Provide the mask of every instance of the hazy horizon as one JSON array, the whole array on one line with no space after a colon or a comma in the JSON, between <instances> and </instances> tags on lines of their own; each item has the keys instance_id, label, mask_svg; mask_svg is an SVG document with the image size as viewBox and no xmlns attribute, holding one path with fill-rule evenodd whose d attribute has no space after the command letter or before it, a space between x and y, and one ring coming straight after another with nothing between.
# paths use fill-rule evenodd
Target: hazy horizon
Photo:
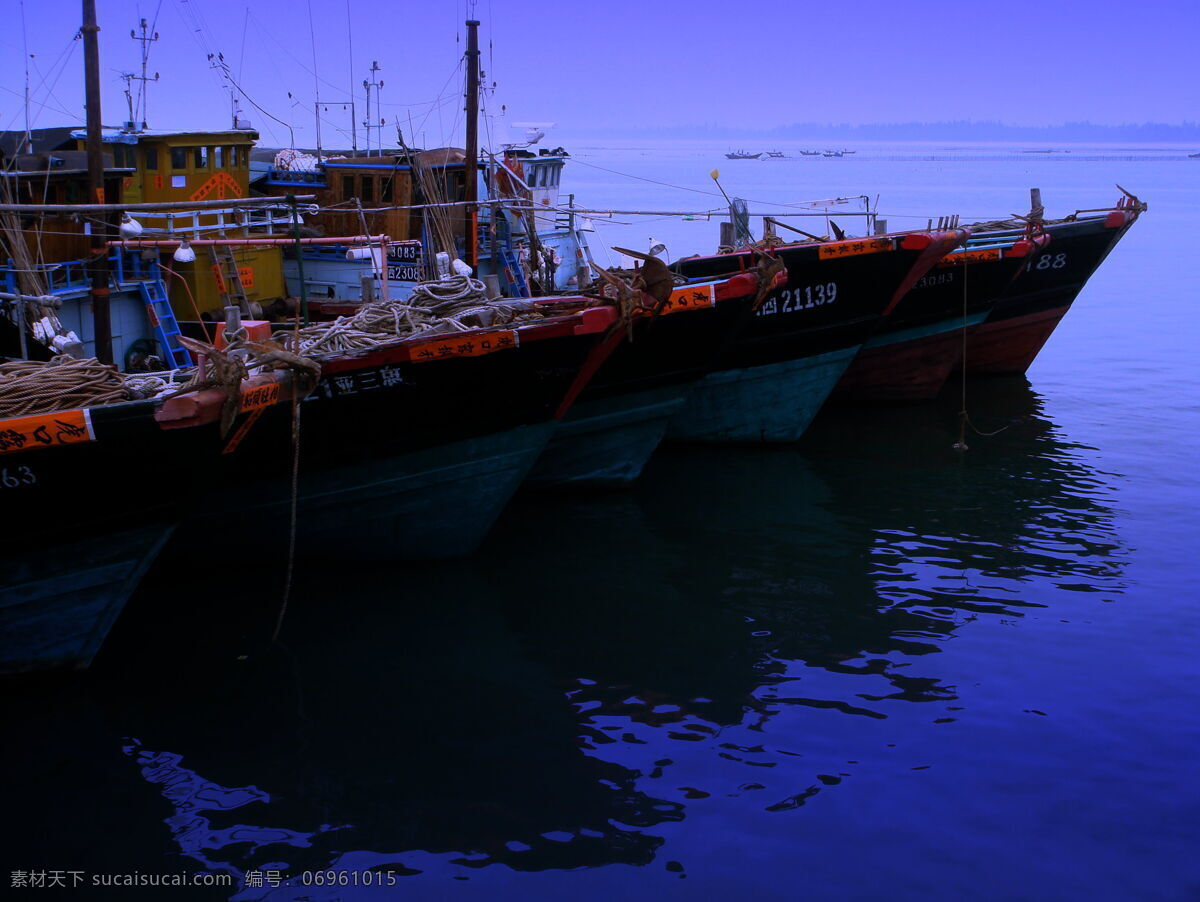
<instances>
[{"instance_id":1,"label":"hazy horizon","mask_svg":"<svg viewBox=\"0 0 1200 902\"><path fill-rule=\"evenodd\" d=\"M482 140L493 145L520 138L522 121L553 122L566 133L672 130L768 137L799 128L847 130L946 123L1003 123L1006 129L1062 128L1088 121L1092 128L1166 128L1183 141L1200 139L1192 60L1200 13L1186 0L1146 0L1133 20L1114 1L1077 5L1050 0L1027 12L993 7L969 8L934 0L917 14L880 1L843 6L772 7L769 14L730 14L728 4L664 2L650 9L627 0L568 10L558 2L458 2L386 9L358 0L286 4L273 0L98 0L104 123L117 126L128 117L121 73L140 73L140 43L129 35L143 16L158 34L146 70L161 77L149 86L147 122L152 129L223 129L231 125L229 80L244 89L243 112L268 144L316 145L314 98L320 93L322 145L364 145L365 90L371 62L378 59L383 90L372 90L372 121L383 119L383 143L394 144L397 124L418 144L462 143L464 19L479 18L485 86ZM19 0L0 43L8 59L0 77L0 130L23 129L26 62L32 127L83 123L82 42L73 40L81 14L80 0ZM357 123L351 135L350 96ZM228 79L217 69L223 56Z\"/></svg>"}]
</instances>

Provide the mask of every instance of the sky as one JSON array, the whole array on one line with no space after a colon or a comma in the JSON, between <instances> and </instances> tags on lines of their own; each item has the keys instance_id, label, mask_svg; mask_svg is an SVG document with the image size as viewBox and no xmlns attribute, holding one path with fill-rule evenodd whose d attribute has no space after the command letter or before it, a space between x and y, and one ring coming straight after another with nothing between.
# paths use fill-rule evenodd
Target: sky
<instances>
[{"instance_id":1,"label":"sky","mask_svg":"<svg viewBox=\"0 0 1200 902\"><path fill-rule=\"evenodd\" d=\"M1200 121L1200 3L1195 0L1032 0L1022 3L773 0L763 5L711 0L420 0L98 0L104 122L118 126L128 115L121 72L140 73L140 44L129 36L144 16L160 36L151 46L147 120L152 129L227 128L231 120L227 81L209 64L208 54L223 54L229 75L246 93L242 115L274 146L316 145L315 97L320 96L323 147L351 145L350 91L359 123L366 118L364 88L372 61L379 61L383 89L372 93L372 120L385 119L384 143L394 144L397 122L416 145L462 144L464 20L479 19L486 92L485 144L517 139L522 130L512 123L555 122L561 131L715 124L757 130L799 122L843 123L984 120L1020 125L1051 125L1075 120L1106 124ZM33 127L83 123L83 42L73 39L81 19L81 0L3 0L7 26L0 35L0 129L24 128L27 69ZM358 147L367 140L358 125Z\"/></svg>"}]
</instances>

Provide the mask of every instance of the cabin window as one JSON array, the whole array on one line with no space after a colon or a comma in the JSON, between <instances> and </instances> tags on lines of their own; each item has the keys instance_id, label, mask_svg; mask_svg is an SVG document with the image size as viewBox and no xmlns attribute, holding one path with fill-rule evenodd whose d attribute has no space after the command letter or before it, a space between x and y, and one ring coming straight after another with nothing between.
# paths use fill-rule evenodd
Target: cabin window
<instances>
[{"instance_id":1,"label":"cabin window","mask_svg":"<svg viewBox=\"0 0 1200 902\"><path fill-rule=\"evenodd\" d=\"M172 170L183 170L187 168L187 154L188 148L184 147L172 147L170 152L171 154L171 166Z\"/></svg>"},{"instance_id":2,"label":"cabin window","mask_svg":"<svg viewBox=\"0 0 1200 902\"><path fill-rule=\"evenodd\" d=\"M197 146L193 148L193 160L194 168L199 169L207 169L209 165L209 148L205 146Z\"/></svg>"},{"instance_id":3,"label":"cabin window","mask_svg":"<svg viewBox=\"0 0 1200 902\"><path fill-rule=\"evenodd\" d=\"M237 148L234 146L226 146L225 151L226 167L231 168L236 167L238 164Z\"/></svg>"},{"instance_id":4,"label":"cabin window","mask_svg":"<svg viewBox=\"0 0 1200 902\"><path fill-rule=\"evenodd\" d=\"M393 191L394 177L389 177L382 180L380 192L380 201L387 203L393 203Z\"/></svg>"},{"instance_id":5,"label":"cabin window","mask_svg":"<svg viewBox=\"0 0 1200 902\"><path fill-rule=\"evenodd\" d=\"M80 184L76 181L68 181L65 186L65 203L70 204L80 203L83 199L81 188Z\"/></svg>"},{"instance_id":6,"label":"cabin window","mask_svg":"<svg viewBox=\"0 0 1200 902\"><path fill-rule=\"evenodd\" d=\"M351 199L354 195L354 180L353 176L347 175L342 176L342 199Z\"/></svg>"},{"instance_id":7,"label":"cabin window","mask_svg":"<svg viewBox=\"0 0 1200 902\"><path fill-rule=\"evenodd\" d=\"M157 147L148 146L144 148L145 168L148 170L158 170L158 151Z\"/></svg>"},{"instance_id":8,"label":"cabin window","mask_svg":"<svg viewBox=\"0 0 1200 902\"><path fill-rule=\"evenodd\" d=\"M215 146L213 149L213 168L220 169L224 168L224 148L221 146Z\"/></svg>"},{"instance_id":9,"label":"cabin window","mask_svg":"<svg viewBox=\"0 0 1200 902\"><path fill-rule=\"evenodd\" d=\"M373 177L364 175L361 179L361 197L363 201L371 202L375 201L374 192Z\"/></svg>"},{"instance_id":10,"label":"cabin window","mask_svg":"<svg viewBox=\"0 0 1200 902\"><path fill-rule=\"evenodd\" d=\"M249 165L249 147L244 145L241 149L241 166L246 169Z\"/></svg>"}]
</instances>

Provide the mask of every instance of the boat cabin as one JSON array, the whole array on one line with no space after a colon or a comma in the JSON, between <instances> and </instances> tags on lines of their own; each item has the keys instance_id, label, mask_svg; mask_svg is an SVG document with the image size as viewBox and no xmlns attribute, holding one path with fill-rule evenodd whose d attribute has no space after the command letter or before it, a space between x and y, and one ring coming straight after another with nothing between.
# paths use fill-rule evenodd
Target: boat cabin
<instances>
[{"instance_id":1,"label":"boat cabin","mask_svg":"<svg viewBox=\"0 0 1200 902\"><path fill-rule=\"evenodd\" d=\"M289 219L284 208L249 215L233 210L238 199L250 196L250 152L259 134L252 129L176 132L133 129L104 129L101 139L117 165L131 171L122 181L123 199L131 203L146 202L162 203L228 199L230 206L198 214L150 213L135 215L145 238L239 238L287 231ZM184 263L173 260L170 252L163 254L163 264L179 276L170 278L172 305L180 319L221 319L224 304L237 302L250 314L285 294L279 247L242 247L225 248L196 248L196 261ZM85 146L87 133L79 129L71 133L81 151ZM236 279L222 274L237 272Z\"/></svg>"}]
</instances>

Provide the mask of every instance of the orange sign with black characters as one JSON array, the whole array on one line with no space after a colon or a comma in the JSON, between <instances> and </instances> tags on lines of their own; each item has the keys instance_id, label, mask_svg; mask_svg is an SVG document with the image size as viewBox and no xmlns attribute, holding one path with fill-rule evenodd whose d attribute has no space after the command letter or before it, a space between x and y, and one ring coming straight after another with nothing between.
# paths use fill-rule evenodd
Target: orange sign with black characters
<instances>
[{"instance_id":1,"label":"orange sign with black characters","mask_svg":"<svg viewBox=\"0 0 1200 902\"><path fill-rule=\"evenodd\" d=\"M38 448L45 448L95 441L89 411L80 409L56 413L0 420L0 454L17 452Z\"/></svg>"},{"instance_id":2,"label":"orange sign with black characters","mask_svg":"<svg viewBox=\"0 0 1200 902\"><path fill-rule=\"evenodd\" d=\"M819 246L818 251L820 260L835 259L843 257L894 251L894 243L892 239L881 238L879 239L868 239L850 240L823 244Z\"/></svg>"},{"instance_id":3,"label":"orange sign with black characters","mask_svg":"<svg viewBox=\"0 0 1200 902\"><path fill-rule=\"evenodd\" d=\"M938 267L947 267L974 262L995 261L1003 258L1002 248L989 248L978 250L955 252L949 254L938 261Z\"/></svg>"},{"instance_id":4,"label":"orange sign with black characters","mask_svg":"<svg viewBox=\"0 0 1200 902\"><path fill-rule=\"evenodd\" d=\"M280 383L276 382L271 382L242 390L239 406L240 412L252 411L268 407L279 401L281 392Z\"/></svg>"},{"instance_id":5,"label":"orange sign with black characters","mask_svg":"<svg viewBox=\"0 0 1200 902\"><path fill-rule=\"evenodd\" d=\"M483 356L499 351L517 347L519 343L517 334L513 329L469 335L462 333L443 335L438 338L409 346L409 359L413 362L423 362L460 357L474 357Z\"/></svg>"},{"instance_id":6,"label":"orange sign with black characters","mask_svg":"<svg viewBox=\"0 0 1200 902\"><path fill-rule=\"evenodd\" d=\"M715 286L711 285L684 287L673 290L669 298L660 311L661 315L711 307L715 306Z\"/></svg>"},{"instance_id":7,"label":"orange sign with black characters","mask_svg":"<svg viewBox=\"0 0 1200 902\"><path fill-rule=\"evenodd\" d=\"M254 285L254 271L252 267L238 267L238 273L243 288L252 288ZM212 268L217 289L221 293L227 293L227 288L223 274L219 265L214 265Z\"/></svg>"}]
</instances>

